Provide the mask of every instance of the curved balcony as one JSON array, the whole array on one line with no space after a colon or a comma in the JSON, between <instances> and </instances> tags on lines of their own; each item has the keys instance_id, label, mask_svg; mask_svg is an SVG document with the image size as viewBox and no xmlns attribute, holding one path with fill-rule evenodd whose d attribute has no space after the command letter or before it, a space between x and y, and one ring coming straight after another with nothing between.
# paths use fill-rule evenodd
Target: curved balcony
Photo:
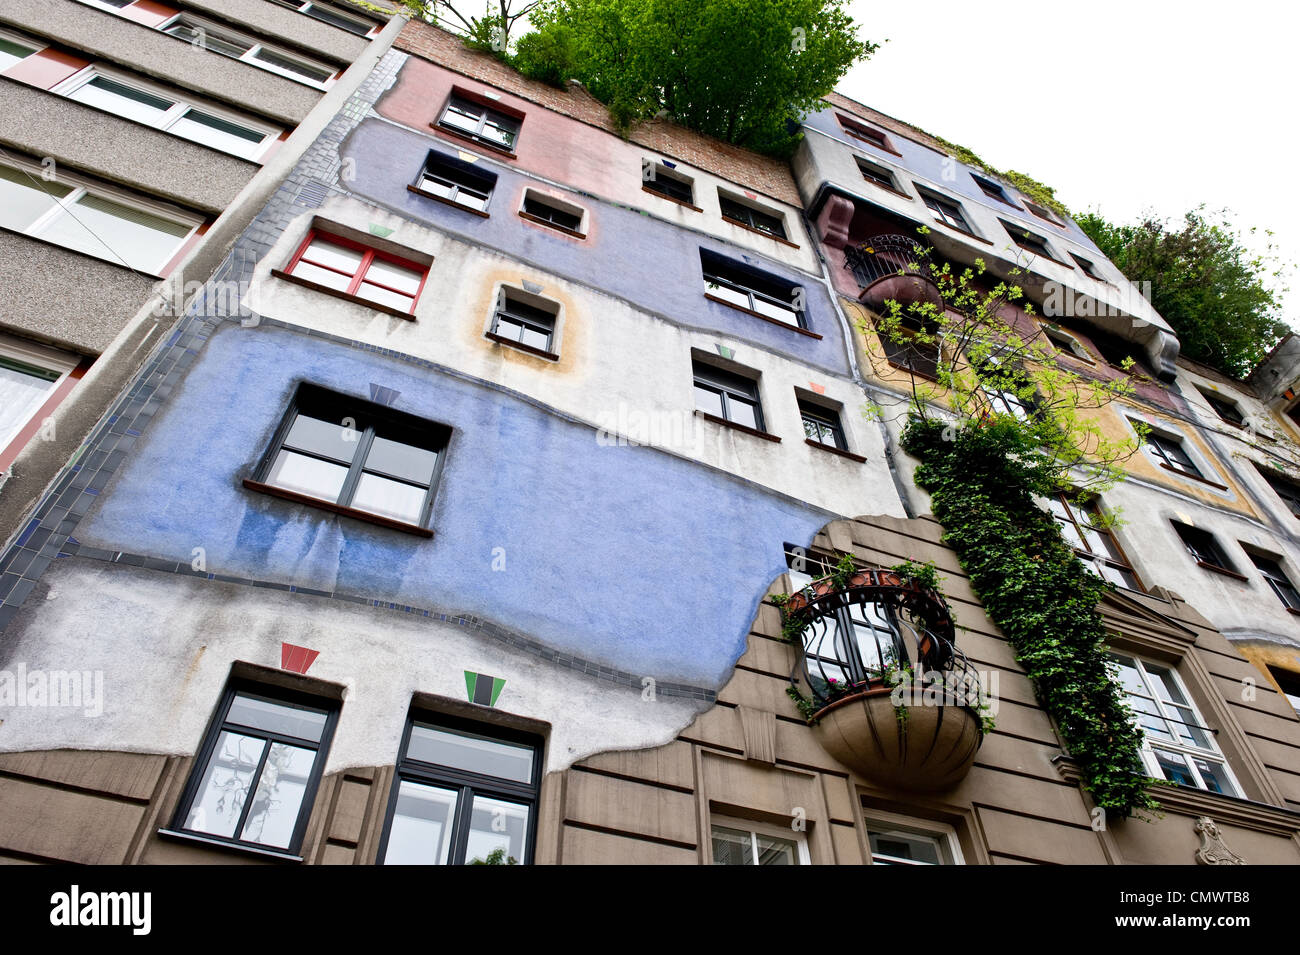
<instances>
[{"instance_id":1,"label":"curved balcony","mask_svg":"<svg viewBox=\"0 0 1300 955\"><path fill-rule=\"evenodd\" d=\"M929 303L942 310L943 299L931 275L928 251L914 240L902 235L882 235L866 240L858 246L845 246L845 267L852 271L861 289L858 300L877 313L885 311L887 301L896 301L905 309L912 305Z\"/></svg>"},{"instance_id":2,"label":"curved balcony","mask_svg":"<svg viewBox=\"0 0 1300 955\"><path fill-rule=\"evenodd\" d=\"M840 587L833 575L814 582L786 602L785 619L802 625L792 683L814 705L809 720L821 745L842 764L887 787L921 791L951 788L967 774L983 738L980 677L955 644L953 619L941 597L892 571L874 568L857 571Z\"/></svg>"}]
</instances>

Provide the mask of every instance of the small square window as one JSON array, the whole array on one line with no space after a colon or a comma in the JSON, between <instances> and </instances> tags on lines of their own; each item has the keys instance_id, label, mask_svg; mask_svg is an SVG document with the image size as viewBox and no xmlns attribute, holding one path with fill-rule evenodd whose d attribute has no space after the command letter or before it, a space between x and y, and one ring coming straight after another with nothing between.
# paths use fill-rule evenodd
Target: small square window
<instances>
[{"instance_id":1,"label":"small square window","mask_svg":"<svg viewBox=\"0 0 1300 955\"><path fill-rule=\"evenodd\" d=\"M756 431L765 431L759 397L757 381L696 359L693 363L694 386L696 409L706 415Z\"/></svg>"},{"instance_id":2,"label":"small square window","mask_svg":"<svg viewBox=\"0 0 1300 955\"><path fill-rule=\"evenodd\" d=\"M897 154L896 150L885 132L838 113L837 118L841 126L847 134L886 152Z\"/></svg>"},{"instance_id":3,"label":"small square window","mask_svg":"<svg viewBox=\"0 0 1300 955\"><path fill-rule=\"evenodd\" d=\"M1221 420L1238 427L1245 427L1244 417L1237 405L1233 402L1223 397L1208 391L1198 389L1201 395Z\"/></svg>"},{"instance_id":4,"label":"small square window","mask_svg":"<svg viewBox=\"0 0 1300 955\"><path fill-rule=\"evenodd\" d=\"M795 283L755 269L701 248L701 263L706 295L722 303L743 309L763 318L782 324L799 328L806 328L802 304L802 286Z\"/></svg>"},{"instance_id":5,"label":"small square window","mask_svg":"<svg viewBox=\"0 0 1300 955\"><path fill-rule=\"evenodd\" d=\"M893 336L878 328L877 332L888 363L895 367L931 380L937 379L942 359L941 345L937 338L937 329L910 315L902 315Z\"/></svg>"},{"instance_id":6,"label":"small square window","mask_svg":"<svg viewBox=\"0 0 1300 955\"><path fill-rule=\"evenodd\" d=\"M748 204L719 193L719 201L723 218L756 231L782 239L787 239L783 216L756 208Z\"/></svg>"},{"instance_id":7,"label":"small square window","mask_svg":"<svg viewBox=\"0 0 1300 955\"><path fill-rule=\"evenodd\" d=\"M1082 360L1092 363L1092 357L1079 341L1064 331L1050 326L1042 326L1041 330L1044 336L1057 350L1066 352Z\"/></svg>"},{"instance_id":8,"label":"small square window","mask_svg":"<svg viewBox=\"0 0 1300 955\"><path fill-rule=\"evenodd\" d=\"M227 689L196 758L173 823L173 829L232 845L296 853L300 848L334 730L338 709L337 701L234 680Z\"/></svg>"},{"instance_id":9,"label":"small square window","mask_svg":"<svg viewBox=\"0 0 1300 955\"><path fill-rule=\"evenodd\" d=\"M967 220L959 203L948 198L924 189L918 186L922 199L930 210L935 220L969 235L975 234Z\"/></svg>"},{"instance_id":10,"label":"small square window","mask_svg":"<svg viewBox=\"0 0 1300 955\"><path fill-rule=\"evenodd\" d=\"M1004 227L1012 239L1019 247L1036 255L1055 261L1060 261L1052 252L1046 240L1042 237L1026 230L1022 227L1002 220Z\"/></svg>"},{"instance_id":11,"label":"small square window","mask_svg":"<svg viewBox=\"0 0 1300 955\"><path fill-rule=\"evenodd\" d=\"M964 861L952 826L877 811L863 805L872 865L960 865Z\"/></svg>"},{"instance_id":12,"label":"small square window","mask_svg":"<svg viewBox=\"0 0 1300 955\"><path fill-rule=\"evenodd\" d=\"M804 399L798 399L799 406L806 438L819 444L842 451L847 450L847 445L839 414L836 410L816 404Z\"/></svg>"},{"instance_id":13,"label":"small square window","mask_svg":"<svg viewBox=\"0 0 1300 955\"><path fill-rule=\"evenodd\" d=\"M478 168L473 164L430 150L417 181L410 188L414 191L486 216L489 202L497 181L496 174Z\"/></svg>"},{"instance_id":14,"label":"small square window","mask_svg":"<svg viewBox=\"0 0 1300 955\"><path fill-rule=\"evenodd\" d=\"M556 337L559 305L515 289L503 288L499 293L488 337L504 344L515 346L551 359L558 359L556 352Z\"/></svg>"},{"instance_id":15,"label":"small square window","mask_svg":"<svg viewBox=\"0 0 1300 955\"><path fill-rule=\"evenodd\" d=\"M1148 434L1146 441L1146 448L1165 469L1194 478L1202 478L1203 474L1195 464L1184 448L1182 442L1178 439L1152 430Z\"/></svg>"},{"instance_id":16,"label":"small square window","mask_svg":"<svg viewBox=\"0 0 1300 955\"><path fill-rule=\"evenodd\" d=\"M1300 613L1300 594L1283 569L1278 559L1254 553L1249 553L1251 560L1275 594L1288 610Z\"/></svg>"},{"instance_id":17,"label":"small square window","mask_svg":"<svg viewBox=\"0 0 1300 955\"><path fill-rule=\"evenodd\" d=\"M373 305L403 317L412 315L428 273L428 267L355 241L312 229L281 276Z\"/></svg>"},{"instance_id":18,"label":"small square window","mask_svg":"<svg viewBox=\"0 0 1300 955\"><path fill-rule=\"evenodd\" d=\"M577 237L583 237L582 229L584 217L583 209L527 188L520 214L529 220L545 224Z\"/></svg>"},{"instance_id":19,"label":"small square window","mask_svg":"<svg viewBox=\"0 0 1300 955\"><path fill-rule=\"evenodd\" d=\"M428 536L434 496L450 432L450 427L304 383L298 390L271 445L246 487L367 521Z\"/></svg>"},{"instance_id":20,"label":"small square window","mask_svg":"<svg viewBox=\"0 0 1300 955\"><path fill-rule=\"evenodd\" d=\"M806 840L802 833L743 820L718 820L711 825L711 841L713 865L808 865L809 861Z\"/></svg>"},{"instance_id":21,"label":"small square window","mask_svg":"<svg viewBox=\"0 0 1300 955\"><path fill-rule=\"evenodd\" d=\"M1024 205L1032 214L1060 228L1063 224L1056 215L1044 207L1026 200L1025 199Z\"/></svg>"},{"instance_id":22,"label":"small square window","mask_svg":"<svg viewBox=\"0 0 1300 955\"><path fill-rule=\"evenodd\" d=\"M985 195L998 201L1010 206L1015 206L1001 185L989 179L976 175L972 173L972 177L978 186Z\"/></svg>"},{"instance_id":23,"label":"small square window","mask_svg":"<svg viewBox=\"0 0 1300 955\"><path fill-rule=\"evenodd\" d=\"M535 735L437 714L414 712L408 718L379 857L383 865L532 864L544 741Z\"/></svg>"},{"instance_id":24,"label":"small square window","mask_svg":"<svg viewBox=\"0 0 1300 955\"><path fill-rule=\"evenodd\" d=\"M1300 485L1269 469L1256 464L1256 469L1295 517L1300 518Z\"/></svg>"},{"instance_id":25,"label":"small square window","mask_svg":"<svg viewBox=\"0 0 1300 955\"><path fill-rule=\"evenodd\" d=\"M1096 266L1092 261L1081 256L1075 253L1071 252L1071 257L1082 271L1088 276L1098 281L1106 281L1100 273Z\"/></svg>"},{"instance_id":26,"label":"small square window","mask_svg":"<svg viewBox=\"0 0 1300 955\"><path fill-rule=\"evenodd\" d=\"M1300 675L1271 666L1267 666L1267 671L1279 687L1289 703L1299 716L1300 714Z\"/></svg>"},{"instance_id":27,"label":"small square window","mask_svg":"<svg viewBox=\"0 0 1300 955\"><path fill-rule=\"evenodd\" d=\"M481 144L510 153L514 152L523 119L489 107L463 95L453 93L438 123L442 127L468 137Z\"/></svg>"},{"instance_id":28,"label":"small square window","mask_svg":"<svg viewBox=\"0 0 1300 955\"><path fill-rule=\"evenodd\" d=\"M674 171L668 169L664 164L644 160L642 172L643 188L653 193L694 209L693 186L692 180Z\"/></svg>"},{"instance_id":29,"label":"small square window","mask_svg":"<svg viewBox=\"0 0 1300 955\"><path fill-rule=\"evenodd\" d=\"M1189 553L1197 563L1214 570L1225 571L1235 576L1239 576L1213 535L1204 530L1173 521L1173 527Z\"/></svg>"}]
</instances>

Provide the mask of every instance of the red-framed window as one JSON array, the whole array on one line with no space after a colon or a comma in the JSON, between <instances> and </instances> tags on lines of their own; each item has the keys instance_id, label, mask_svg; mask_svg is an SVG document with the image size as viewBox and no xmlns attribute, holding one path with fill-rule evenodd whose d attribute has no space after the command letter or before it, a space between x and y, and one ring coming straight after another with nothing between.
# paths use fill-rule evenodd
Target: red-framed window
<instances>
[{"instance_id":1,"label":"red-framed window","mask_svg":"<svg viewBox=\"0 0 1300 955\"><path fill-rule=\"evenodd\" d=\"M284 271L301 280L394 309L406 314L412 314L428 275L428 266L371 248L359 242L314 229L303 242Z\"/></svg>"}]
</instances>

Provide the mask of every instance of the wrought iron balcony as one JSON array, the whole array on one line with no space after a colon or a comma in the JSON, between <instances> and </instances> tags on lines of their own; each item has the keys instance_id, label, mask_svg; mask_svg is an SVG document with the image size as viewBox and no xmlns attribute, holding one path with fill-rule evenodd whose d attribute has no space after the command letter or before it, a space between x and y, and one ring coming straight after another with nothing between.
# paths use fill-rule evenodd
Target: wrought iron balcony
<instances>
[{"instance_id":1,"label":"wrought iron balcony","mask_svg":"<svg viewBox=\"0 0 1300 955\"><path fill-rule=\"evenodd\" d=\"M876 236L856 246L845 246L845 268L851 271L862 290L858 299L876 311L882 311L886 300L894 300L905 306L926 301L942 308L942 299L931 275L929 252L914 239L897 234Z\"/></svg>"}]
</instances>

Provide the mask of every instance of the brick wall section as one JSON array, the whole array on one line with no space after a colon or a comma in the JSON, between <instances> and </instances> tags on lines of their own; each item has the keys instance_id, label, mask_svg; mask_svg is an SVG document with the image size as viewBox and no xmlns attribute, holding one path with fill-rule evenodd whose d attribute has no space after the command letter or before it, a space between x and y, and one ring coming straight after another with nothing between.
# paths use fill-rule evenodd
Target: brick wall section
<instances>
[{"instance_id":1,"label":"brick wall section","mask_svg":"<svg viewBox=\"0 0 1300 955\"><path fill-rule=\"evenodd\" d=\"M621 135L609 116L607 108L582 87L572 86L566 91L527 78L489 54L466 48L460 37L433 26L413 20L405 26L393 45L400 49L584 123ZM658 153L698 167L741 186L798 207L803 205L787 163L720 141L665 121L654 120L638 125L630 134L629 139Z\"/></svg>"}]
</instances>

